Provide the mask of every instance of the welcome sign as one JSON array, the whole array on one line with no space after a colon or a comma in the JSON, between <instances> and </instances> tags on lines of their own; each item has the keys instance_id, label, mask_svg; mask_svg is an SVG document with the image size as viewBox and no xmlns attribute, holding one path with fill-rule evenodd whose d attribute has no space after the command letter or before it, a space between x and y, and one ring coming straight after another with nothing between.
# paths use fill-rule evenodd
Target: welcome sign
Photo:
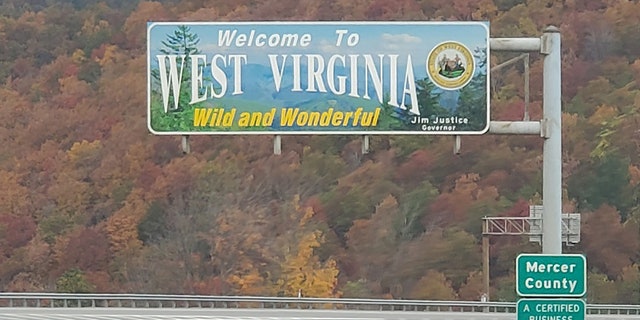
<instances>
[{"instance_id":1,"label":"welcome sign","mask_svg":"<svg viewBox=\"0 0 640 320\"><path fill-rule=\"evenodd\" d=\"M148 24L148 128L154 134L438 134L456 135L485 133L489 125L489 30L487 22L290 22L200 23L161 22Z\"/></svg>"}]
</instances>

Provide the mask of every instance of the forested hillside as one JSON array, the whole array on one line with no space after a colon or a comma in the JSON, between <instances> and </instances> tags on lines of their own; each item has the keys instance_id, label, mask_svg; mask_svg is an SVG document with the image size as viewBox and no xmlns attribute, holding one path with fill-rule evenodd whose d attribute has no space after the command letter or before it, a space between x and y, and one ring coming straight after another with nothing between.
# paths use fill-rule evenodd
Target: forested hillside
<instances>
[{"instance_id":1,"label":"forested hillside","mask_svg":"<svg viewBox=\"0 0 640 320\"><path fill-rule=\"evenodd\" d=\"M147 129L146 21L358 20L375 21L410 20L490 20L491 37L538 37L547 25L559 26L563 39L563 211L582 213L582 242L564 251L586 254L588 261L588 300L603 303L640 303L640 0L177 0L157 1L113 0L3 0L0 6L0 291L190 293L220 295L270 295L328 297L367 297L477 300L482 293L481 220L483 216L527 216L529 205L541 205L542 140L538 137L486 135L462 138L461 154L454 156L452 136L371 136L371 153L362 154L360 136L283 136L281 155L274 155L272 136L195 136L190 138L191 153L182 154L181 137L151 135ZM525 237L492 237L491 242L491 300L515 301L515 258L519 252L540 252L540 247ZM524 69L519 63L491 74L491 115L494 120L522 120L524 110ZM542 60L538 54L531 55L531 119L541 118ZM492 66L515 57L518 53L491 54Z\"/></svg>"}]
</instances>

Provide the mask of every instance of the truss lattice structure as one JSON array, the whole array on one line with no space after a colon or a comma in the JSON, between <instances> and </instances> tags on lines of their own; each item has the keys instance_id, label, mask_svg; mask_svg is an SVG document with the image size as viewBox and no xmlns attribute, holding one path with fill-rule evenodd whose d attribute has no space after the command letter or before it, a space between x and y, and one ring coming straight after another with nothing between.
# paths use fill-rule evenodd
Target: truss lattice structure
<instances>
[{"instance_id":1,"label":"truss lattice structure","mask_svg":"<svg viewBox=\"0 0 640 320\"><path fill-rule=\"evenodd\" d=\"M542 206L530 206L530 217L483 217L483 235L526 235L530 237L530 241L540 243L542 239ZM562 213L562 241L569 245L575 244L580 242L580 229L581 215L578 213Z\"/></svg>"}]
</instances>

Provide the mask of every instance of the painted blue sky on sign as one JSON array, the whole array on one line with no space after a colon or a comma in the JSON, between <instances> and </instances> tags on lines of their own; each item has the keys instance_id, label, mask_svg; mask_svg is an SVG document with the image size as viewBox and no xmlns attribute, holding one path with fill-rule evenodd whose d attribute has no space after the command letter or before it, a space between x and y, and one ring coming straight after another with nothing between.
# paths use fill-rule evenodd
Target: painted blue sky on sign
<instances>
[{"instance_id":1,"label":"painted blue sky on sign","mask_svg":"<svg viewBox=\"0 0 640 320\"><path fill-rule=\"evenodd\" d=\"M433 47L445 41L458 41L472 50L476 48L486 49L489 37L488 24L477 22L440 22L420 23L410 22L393 24L359 23L257 23L184 23L201 39L198 48L203 54L246 54L249 58L248 63L267 64L267 54L320 54L326 56L337 54L392 54L411 55L415 66L425 65L425 58ZM295 33L301 35L307 33L312 37L311 44L306 47L261 47L251 46L237 47L233 45L226 47L218 47L218 30L236 30L240 33L248 34L252 30L269 35L274 34ZM177 28L175 23L168 25L160 23L151 25L149 32L149 51L155 56L163 46L161 42ZM355 33L359 34L359 43L354 46L348 46L344 38L341 46L335 46L338 36L335 31L340 29L348 30L348 34Z\"/></svg>"}]
</instances>

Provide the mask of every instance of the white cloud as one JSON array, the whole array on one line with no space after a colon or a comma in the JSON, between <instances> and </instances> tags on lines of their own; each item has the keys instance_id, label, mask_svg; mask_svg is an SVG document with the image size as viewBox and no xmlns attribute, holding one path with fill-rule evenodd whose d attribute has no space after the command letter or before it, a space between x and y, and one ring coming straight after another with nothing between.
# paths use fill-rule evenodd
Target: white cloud
<instances>
[{"instance_id":1,"label":"white cloud","mask_svg":"<svg viewBox=\"0 0 640 320\"><path fill-rule=\"evenodd\" d=\"M361 53L362 49L357 46L355 47L350 47L345 45L339 46L341 47L336 46L335 42L323 39L319 43L318 47L322 53L331 55L338 54L348 54Z\"/></svg>"},{"instance_id":2,"label":"white cloud","mask_svg":"<svg viewBox=\"0 0 640 320\"><path fill-rule=\"evenodd\" d=\"M419 47L422 41L419 37L413 36L405 33L401 34L397 34L383 33L381 36L381 43L383 48L387 50L396 52L400 50L410 50Z\"/></svg>"}]
</instances>

